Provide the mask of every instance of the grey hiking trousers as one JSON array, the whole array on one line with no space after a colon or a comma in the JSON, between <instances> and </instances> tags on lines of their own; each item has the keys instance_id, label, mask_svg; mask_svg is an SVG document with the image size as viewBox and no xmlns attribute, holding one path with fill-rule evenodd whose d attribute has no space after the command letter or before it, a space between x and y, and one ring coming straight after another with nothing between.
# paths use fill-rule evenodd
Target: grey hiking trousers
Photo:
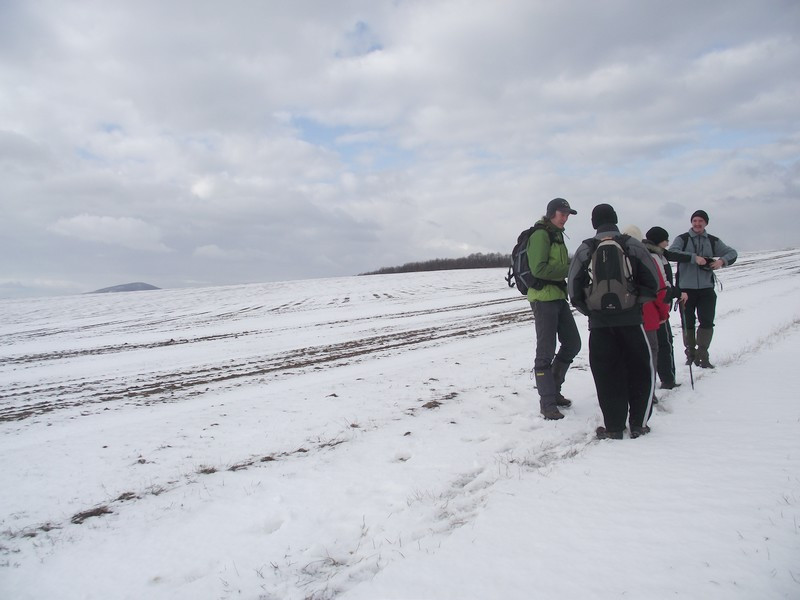
<instances>
[{"instance_id":1,"label":"grey hiking trousers","mask_svg":"<svg viewBox=\"0 0 800 600\"><path fill-rule=\"evenodd\" d=\"M543 411L556 406L556 398L560 385L553 379L552 366L555 359L568 366L581 349L581 338L569 305L567 300L533 301L531 305L534 316L536 333L536 350L534 368L541 407ZM556 352L557 341L561 345Z\"/></svg>"}]
</instances>

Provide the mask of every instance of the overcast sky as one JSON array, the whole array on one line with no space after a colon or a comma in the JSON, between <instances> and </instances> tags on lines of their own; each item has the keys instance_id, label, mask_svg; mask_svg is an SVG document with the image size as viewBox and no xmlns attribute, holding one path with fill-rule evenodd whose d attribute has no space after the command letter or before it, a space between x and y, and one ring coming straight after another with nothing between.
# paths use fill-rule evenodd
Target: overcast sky
<instances>
[{"instance_id":1,"label":"overcast sky","mask_svg":"<svg viewBox=\"0 0 800 600\"><path fill-rule=\"evenodd\" d=\"M536 221L551 197L564 196L580 212L566 224L571 251L592 232L588 217L594 204L607 201L616 207L621 225L662 226L673 236L689 229L689 215L700 207L710 214L709 230L740 251L800 246L800 4L797 0L609 1L460 0L122 1L0 0L0 297L76 293L138 280L165 288L349 275L416 260L510 251L520 230Z\"/></svg>"}]
</instances>

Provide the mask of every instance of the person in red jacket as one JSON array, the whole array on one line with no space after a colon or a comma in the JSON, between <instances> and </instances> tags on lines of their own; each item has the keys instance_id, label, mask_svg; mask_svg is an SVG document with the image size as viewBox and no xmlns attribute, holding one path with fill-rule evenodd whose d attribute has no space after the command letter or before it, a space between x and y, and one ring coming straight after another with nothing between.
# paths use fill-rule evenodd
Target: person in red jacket
<instances>
[{"instance_id":1,"label":"person in red jacket","mask_svg":"<svg viewBox=\"0 0 800 600\"><path fill-rule=\"evenodd\" d=\"M667 251L669 244L669 233L661 227L655 225L645 233L644 245L657 260L660 264L667 286L666 296L665 300L668 308L672 309L675 301L683 302L683 295L673 275L671 261L684 260L683 255ZM676 374L673 343L674 339L670 322L666 320L658 330L658 350L657 373L661 381L661 389L673 389L682 385L676 381ZM685 260L689 260L688 255Z\"/></svg>"},{"instance_id":2,"label":"person in red jacket","mask_svg":"<svg viewBox=\"0 0 800 600\"><path fill-rule=\"evenodd\" d=\"M655 263L658 276L658 291L656 299L642 305L643 325L650 349L653 380L653 389L655 389L655 375L657 371L657 364L659 347L658 338L658 331L662 324L669 319L669 306L665 301L667 290L666 277L663 267L657 257L653 256L651 251L651 257ZM640 241L644 241L641 230L635 226L629 226L623 232ZM653 392L652 403L658 403L658 399Z\"/></svg>"}]
</instances>

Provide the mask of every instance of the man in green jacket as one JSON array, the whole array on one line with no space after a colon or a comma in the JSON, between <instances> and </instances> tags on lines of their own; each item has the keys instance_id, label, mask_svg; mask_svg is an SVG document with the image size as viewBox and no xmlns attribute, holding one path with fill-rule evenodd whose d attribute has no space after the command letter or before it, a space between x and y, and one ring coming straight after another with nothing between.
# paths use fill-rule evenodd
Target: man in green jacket
<instances>
[{"instance_id":1,"label":"man in green jacket","mask_svg":"<svg viewBox=\"0 0 800 600\"><path fill-rule=\"evenodd\" d=\"M534 225L534 230L529 239L527 249L528 263L536 282L526 293L534 314L536 333L536 352L534 364L535 381L540 398L540 410L545 419L554 420L564 418L558 407L570 407L572 403L561 394L561 387L570 364L581 348L581 339L567 299L567 289L565 279L569 273L570 261L563 237L564 227L570 215L578 214L564 198L555 198L548 203L545 216ZM556 354L556 347L558 340L562 344Z\"/></svg>"}]
</instances>

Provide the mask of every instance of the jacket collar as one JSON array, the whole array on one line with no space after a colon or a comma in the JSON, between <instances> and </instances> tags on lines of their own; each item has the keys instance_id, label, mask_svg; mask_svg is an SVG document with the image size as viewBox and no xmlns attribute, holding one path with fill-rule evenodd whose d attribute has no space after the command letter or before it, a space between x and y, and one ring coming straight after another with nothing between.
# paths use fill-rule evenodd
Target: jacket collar
<instances>
[{"instance_id":1,"label":"jacket collar","mask_svg":"<svg viewBox=\"0 0 800 600\"><path fill-rule=\"evenodd\" d=\"M658 254L659 255L663 255L665 249L653 243L649 240L645 239L643 243L650 253Z\"/></svg>"},{"instance_id":2,"label":"jacket collar","mask_svg":"<svg viewBox=\"0 0 800 600\"><path fill-rule=\"evenodd\" d=\"M551 231L563 233L566 229L559 228L553 225L552 221L544 216L538 221L543 224L545 228Z\"/></svg>"},{"instance_id":3,"label":"jacket collar","mask_svg":"<svg viewBox=\"0 0 800 600\"><path fill-rule=\"evenodd\" d=\"M597 228L597 235L610 232L619 233L619 229L616 225L608 224L604 224Z\"/></svg>"}]
</instances>

